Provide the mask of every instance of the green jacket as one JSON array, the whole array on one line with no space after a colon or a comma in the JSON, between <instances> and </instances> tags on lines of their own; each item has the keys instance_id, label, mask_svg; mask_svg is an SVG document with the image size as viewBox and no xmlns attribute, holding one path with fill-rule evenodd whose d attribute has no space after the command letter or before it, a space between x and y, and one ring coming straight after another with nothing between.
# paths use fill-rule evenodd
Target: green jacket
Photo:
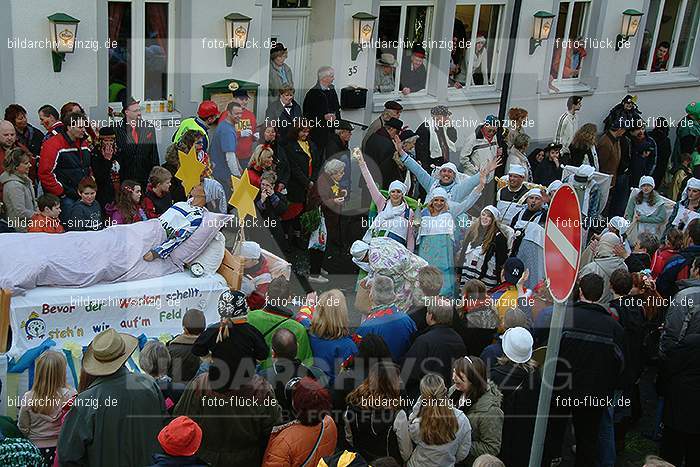
<instances>
[{"instance_id":1,"label":"green jacket","mask_svg":"<svg viewBox=\"0 0 700 467\"><path fill-rule=\"evenodd\" d=\"M501 448L501 440L504 414L501 408L502 395L496 384L489 380L486 392L474 403L471 406L462 408L470 422L471 428L472 443L470 451L465 464L471 466L476 458L483 454L490 454L497 457ZM450 390L451 394L456 388L453 386Z\"/></svg>"},{"instance_id":2,"label":"green jacket","mask_svg":"<svg viewBox=\"0 0 700 467\"><path fill-rule=\"evenodd\" d=\"M63 423L57 447L57 453L61 466L142 466L150 464L154 453L161 452L157 437L165 422L166 415L163 397L154 379L149 376L130 372L123 365L116 373L103 377L99 377L84 391L77 396Z\"/></svg>"},{"instance_id":3,"label":"green jacket","mask_svg":"<svg viewBox=\"0 0 700 467\"><path fill-rule=\"evenodd\" d=\"M248 315L248 323L260 331L263 335L266 343L270 349L270 353L265 361L260 363L260 369L264 370L271 366L272 361L271 356L272 349L271 340L276 330L282 328L287 329L295 335L297 342L297 353L296 357L305 365L309 367L313 365L313 356L306 328L300 323L295 320L291 311L283 307L271 306L266 306L266 309L250 311Z\"/></svg>"},{"instance_id":4,"label":"green jacket","mask_svg":"<svg viewBox=\"0 0 700 467\"><path fill-rule=\"evenodd\" d=\"M175 134L173 135L172 140L173 143L177 143L185 132L189 130L194 130L199 132L203 134L205 138L205 144L204 142L205 151L208 146L209 141L209 137L207 132L198 121L196 117L192 117L182 120Z\"/></svg>"},{"instance_id":5,"label":"green jacket","mask_svg":"<svg viewBox=\"0 0 700 467\"><path fill-rule=\"evenodd\" d=\"M208 385L208 374L202 374L189 383L173 412L174 416L184 415L190 417L201 427L203 434L202 443L197 455L214 467L245 466L257 466L261 464L272 428L281 421L281 408L276 403L274 392L269 383L259 376L253 377L249 383L236 392L231 391L223 395L215 395L206 389Z\"/></svg>"},{"instance_id":6,"label":"green jacket","mask_svg":"<svg viewBox=\"0 0 700 467\"><path fill-rule=\"evenodd\" d=\"M666 219L666 209L664 203L660 202L652 215L647 216L645 215L640 216L639 223L657 224L662 224ZM636 196L634 197L630 196L625 213L625 218L631 222L634 217L636 201ZM659 195L656 193L657 201Z\"/></svg>"}]
</instances>

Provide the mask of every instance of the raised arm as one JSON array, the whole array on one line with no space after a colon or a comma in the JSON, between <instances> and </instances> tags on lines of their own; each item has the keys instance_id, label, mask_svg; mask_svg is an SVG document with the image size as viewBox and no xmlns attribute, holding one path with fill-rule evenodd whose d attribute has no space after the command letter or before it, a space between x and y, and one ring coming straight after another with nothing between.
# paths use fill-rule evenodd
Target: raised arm
<instances>
[{"instance_id":1,"label":"raised arm","mask_svg":"<svg viewBox=\"0 0 700 467\"><path fill-rule=\"evenodd\" d=\"M403 149L399 138L396 135L393 141L396 149L407 169L416 176L419 184L428 192L429 192L435 180L418 162L407 154Z\"/></svg>"},{"instance_id":2,"label":"raised arm","mask_svg":"<svg viewBox=\"0 0 700 467\"><path fill-rule=\"evenodd\" d=\"M473 193L474 189L483 181L484 186L488 182L491 175L500 164L501 166L501 157L499 156L493 159L483 168L455 186L452 190L451 195L452 200L457 203L460 203ZM473 205L481 194L480 191L472 203L467 209Z\"/></svg>"},{"instance_id":3,"label":"raised arm","mask_svg":"<svg viewBox=\"0 0 700 467\"><path fill-rule=\"evenodd\" d=\"M366 183L373 201L375 202L378 211L383 210L386 204L386 200L379 190L372 176L369 171L361 151L352 150L352 157L357 163L360 169L362 175Z\"/></svg>"}]
</instances>

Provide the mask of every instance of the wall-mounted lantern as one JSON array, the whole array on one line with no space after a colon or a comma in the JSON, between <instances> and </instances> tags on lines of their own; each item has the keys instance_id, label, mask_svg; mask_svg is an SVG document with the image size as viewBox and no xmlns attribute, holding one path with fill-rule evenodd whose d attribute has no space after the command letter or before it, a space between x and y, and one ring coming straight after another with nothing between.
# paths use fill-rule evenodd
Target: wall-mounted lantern
<instances>
[{"instance_id":1,"label":"wall-mounted lantern","mask_svg":"<svg viewBox=\"0 0 700 467\"><path fill-rule=\"evenodd\" d=\"M615 50L618 51L625 43L629 42L629 38L635 36L639 27L643 13L634 9L627 9L622 13L623 17L622 22L621 32L617 37Z\"/></svg>"},{"instance_id":2,"label":"wall-mounted lantern","mask_svg":"<svg viewBox=\"0 0 700 467\"><path fill-rule=\"evenodd\" d=\"M357 58L359 53L363 48L371 43L373 35L376 16L363 12L357 12L353 17L353 40L351 48L351 58L354 62Z\"/></svg>"},{"instance_id":3,"label":"wall-mounted lantern","mask_svg":"<svg viewBox=\"0 0 700 467\"><path fill-rule=\"evenodd\" d=\"M245 48L248 36L251 18L238 13L232 13L224 17L226 25L226 40L228 44L226 48L226 63L228 67L232 66L233 58L238 55L239 48Z\"/></svg>"},{"instance_id":4,"label":"wall-mounted lantern","mask_svg":"<svg viewBox=\"0 0 700 467\"><path fill-rule=\"evenodd\" d=\"M65 61L65 54L74 52L78 23L81 21L64 13L56 13L48 17L50 25L51 48L52 52L53 68L53 72L60 72L62 67L62 62Z\"/></svg>"},{"instance_id":5,"label":"wall-mounted lantern","mask_svg":"<svg viewBox=\"0 0 700 467\"><path fill-rule=\"evenodd\" d=\"M546 11L539 11L534 14L533 34L530 40L529 54L533 55L537 47L541 45L542 41L548 39L552 29L554 14Z\"/></svg>"}]
</instances>

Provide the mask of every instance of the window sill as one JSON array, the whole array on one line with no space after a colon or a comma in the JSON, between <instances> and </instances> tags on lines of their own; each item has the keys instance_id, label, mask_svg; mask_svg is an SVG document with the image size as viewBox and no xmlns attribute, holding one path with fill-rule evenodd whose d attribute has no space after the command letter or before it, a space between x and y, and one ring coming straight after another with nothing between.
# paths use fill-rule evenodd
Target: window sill
<instances>
[{"instance_id":1,"label":"window sill","mask_svg":"<svg viewBox=\"0 0 700 467\"><path fill-rule=\"evenodd\" d=\"M556 87L558 91L551 89L548 83L542 83L546 90L540 94L540 99L559 99L563 97L569 97L575 95L593 95L593 88L589 85L577 80L576 82L570 83L563 82L558 83L554 82L552 85Z\"/></svg>"},{"instance_id":2,"label":"window sill","mask_svg":"<svg viewBox=\"0 0 700 467\"><path fill-rule=\"evenodd\" d=\"M500 102L501 96L501 91L492 86L481 88L467 88L467 87L460 89L448 88L447 99L449 103L475 103L488 104Z\"/></svg>"},{"instance_id":3,"label":"window sill","mask_svg":"<svg viewBox=\"0 0 700 467\"><path fill-rule=\"evenodd\" d=\"M372 109L373 113L381 113L384 109L384 105L387 101L394 100L400 103L404 108L404 110L412 110L429 109L437 105L438 101L435 97L425 93L419 94L409 94L407 97L400 93L393 93L381 94L377 93L373 95Z\"/></svg>"},{"instance_id":4,"label":"window sill","mask_svg":"<svg viewBox=\"0 0 700 467\"><path fill-rule=\"evenodd\" d=\"M694 87L700 85L700 78L687 73L661 73L652 75L632 75L632 81L628 86L629 91L640 91L686 87Z\"/></svg>"}]
</instances>

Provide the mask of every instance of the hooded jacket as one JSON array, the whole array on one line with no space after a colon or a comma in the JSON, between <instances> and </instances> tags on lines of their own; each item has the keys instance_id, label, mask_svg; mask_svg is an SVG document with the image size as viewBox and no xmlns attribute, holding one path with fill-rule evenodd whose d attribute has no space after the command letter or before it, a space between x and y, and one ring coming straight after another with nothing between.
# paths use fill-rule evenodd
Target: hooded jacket
<instances>
[{"instance_id":1,"label":"hooded jacket","mask_svg":"<svg viewBox=\"0 0 700 467\"><path fill-rule=\"evenodd\" d=\"M423 400L419 398L408 416L405 411L399 411L394 423L401 454L408 467L440 467L453 466L456 462L460 462L466 458L470 451L471 445L471 426L468 418L462 411L456 408L451 408L457 420L459 426L454 440L441 445L429 445L422 440L420 429L420 410Z\"/></svg>"},{"instance_id":2,"label":"hooded jacket","mask_svg":"<svg viewBox=\"0 0 700 467\"><path fill-rule=\"evenodd\" d=\"M607 250L607 245L603 243L602 238L597 255L589 263L582 267L579 273L579 278L593 272L603 278L604 284L603 295L598 302L608 304L613 298L610 286L610 277L615 270L621 268L627 270L627 266L623 259L613 254L610 245L610 251Z\"/></svg>"},{"instance_id":3,"label":"hooded jacket","mask_svg":"<svg viewBox=\"0 0 700 467\"><path fill-rule=\"evenodd\" d=\"M489 380L486 392L476 401L471 402L471 405L459 407L467 416L471 427L471 447L466 461L468 465L472 464L476 458L483 454L490 454L497 457L501 448L502 431L504 414L501 408L502 394L494 382ZM449 396L458 408L461 395L456 386L452 386L449 391Z\"/></svg>"},{"instance_id":4,"label":"hooded jacket","mask_svg":"<svg viewBox=\"0 0 700 467\"><path fill-rule=\"evenodd\" d=\"M26 232L28 223L31 218L38 209L37 201L34 195L34 189L30 178L4 172L0 176L0 186L2 186L2 199L5 203L7 220L12 228L19 232Z\"/></svg>"},{"instance_id":5,"label":"hooded jacket","mask_svg":"<svg viewBox=\"0 0 700 467\"><path fill-rule=\"evenodd\" d=\"M683 338L695 334L700 334L700 313L696 313L700 307L700 278L683 280L678 283L680 290L672 299L668 310L666 316L660 340L660 355L663 359L673 349L683 342ZM683 325L687 320L687 325Z\"/></svg>"}]
</instances>

